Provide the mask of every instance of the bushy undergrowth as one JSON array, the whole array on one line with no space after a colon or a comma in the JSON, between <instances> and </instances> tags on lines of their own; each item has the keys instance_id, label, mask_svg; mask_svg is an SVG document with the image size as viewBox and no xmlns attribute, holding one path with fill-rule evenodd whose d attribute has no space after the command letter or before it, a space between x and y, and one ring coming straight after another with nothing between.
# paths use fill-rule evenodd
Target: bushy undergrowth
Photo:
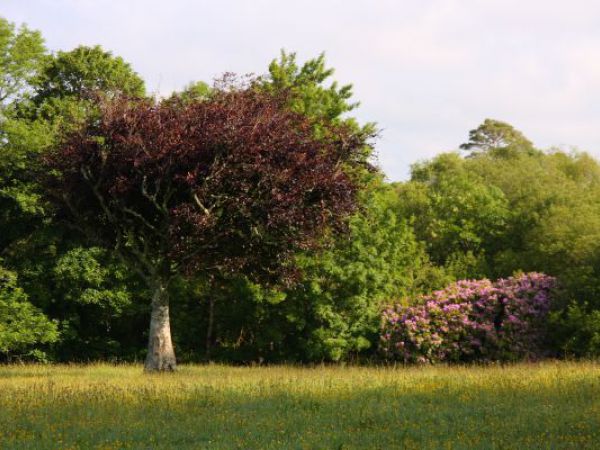
<instances>
[{"instance_id":1,"label":"bushy undergrowth","mask_svg":"<svg viewBox=\"0 0 600 450\"><path fill-rule=\"evenodd\" d=\"M57 323L51 320L32 304L23 290L18 284L16 275L0 266L0 361L25 358L25 359L44 360L45 356L44 352L32 347L36 346L55 342L59 338Z\"/></svg>"},{"instance_id":2,"label":"bushy undergrowth","mask_svg":"<svg viewBox=\"0 0 600 450\"><path fill-rule=\"evenodd\" d=\"M568 307L562 310L551 312L549 319L549 324L552 330L551 342L553 346L561 356L571 356L589 358L597 358L600 354L600 310L594 309L586 302L581 305L576 302L571 302Z\"/></svg>"},{"instance_id":3,"label":"bushy undergrowth","mask_svg":"<svg viewBox=\"0 0 600 450\"><path fill-rule=\"evenodd\" d=\"M417 306L394 305L383 311L380 347L387 358L410 363L481 361L508 361L528 358L535 359L543 356L544 324L550 308L552 290L555 286L555 278L539 273L529 273L492 282L488 280L467 280L459 281L422 299Z\"/></svg>"}]
</instances>

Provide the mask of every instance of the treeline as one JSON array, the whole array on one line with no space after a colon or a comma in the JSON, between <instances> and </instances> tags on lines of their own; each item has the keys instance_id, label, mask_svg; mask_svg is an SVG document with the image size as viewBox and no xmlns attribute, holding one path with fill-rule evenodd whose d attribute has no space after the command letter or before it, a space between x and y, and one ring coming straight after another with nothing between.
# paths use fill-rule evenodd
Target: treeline
<instances>
[{"instance_id":1,"label":"treeline","mask_svg":"<svg viewBox=\"0 0 600 450\"><path fill-rule=\"evenodd\" d=\"M346 232L327 235L325 250L305 250L294 255L298 276L288 285L262 285L228 271L178 277L170 286L172 334L180 361L220 360L233 362L272 361L332 361L376 358L379 354L381 315L386 306L393 303L412 304L420 297L459 279L501 278L522 271L537 271L556 277L558 286L548 324L548 349L553 355L594 356L600 352L600 164L585 153L540 150L510 124L486 119L457 150L414 165L408 182L388 183L376 166L353 175L361 179L360 206L347 224ZM4 360L24 359L65 361L112 360L141 360L146 353L149 293L141 278L106 248L98 246L60 219L47 202L41 181L46 175L42 160L68 134L97 115L97 94L107 97L146 98L144 82L125 61L98 47L79 47L70 51L48 52L40 34L0 19L0 318L0 351ZM287 91L291 110L311 118L317 135L330 124L340 124L368 135L374 133L374 124L359 124L350 116L354 107L351 87L330 82L333 71L326 66L323 55L299 65L293 54L282 54L256 83L266 92ZM165 102L197 102L210 97L214 87L197 81ZM371 147L365 145L363 158L368 161Z\"/></svg>"}]
</instances>

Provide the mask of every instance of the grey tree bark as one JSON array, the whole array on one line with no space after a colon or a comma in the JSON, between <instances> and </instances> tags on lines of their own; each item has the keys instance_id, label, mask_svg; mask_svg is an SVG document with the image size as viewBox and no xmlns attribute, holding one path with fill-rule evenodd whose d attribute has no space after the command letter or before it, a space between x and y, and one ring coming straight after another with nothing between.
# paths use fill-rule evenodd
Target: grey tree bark
<instances>
[{"instance_id":1,"label":"grey tree bark","mask_svg":"<svg viewBox=\"0 0 600 450\"><path fill-rule=\"evenodd\" d=\"M148 353L146 359L144 368L146 372L165 371L174 371L176 368L176 359L171 337L169 313L169 300L167 288L163 285L158 285L154 290L152 301L152 306L148 345Z\"/></svg>"}]
</instances>

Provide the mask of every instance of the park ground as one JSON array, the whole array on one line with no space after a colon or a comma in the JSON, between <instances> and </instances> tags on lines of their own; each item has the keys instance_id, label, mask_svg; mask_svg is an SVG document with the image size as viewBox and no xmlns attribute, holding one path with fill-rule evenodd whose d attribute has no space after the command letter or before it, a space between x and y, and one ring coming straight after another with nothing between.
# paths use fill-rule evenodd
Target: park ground
<instances>
[{"instance_id":1,"label":"park ground","mask_svg":"<svg viewBox=\"0 0 600 450\"><path fill-rule=\"evenodd\" d=\"M236 367L216 365L184 365L174 374L145 375L140 365L17 365L0 367L0 449L117 449L124 448L157 449L330 449L449 448L453 449L600 448L600 362L546 362L505 366L417 367L364 367L320 366L311 368L290 366L258 367Z\"/></svg>"}]
</instances>

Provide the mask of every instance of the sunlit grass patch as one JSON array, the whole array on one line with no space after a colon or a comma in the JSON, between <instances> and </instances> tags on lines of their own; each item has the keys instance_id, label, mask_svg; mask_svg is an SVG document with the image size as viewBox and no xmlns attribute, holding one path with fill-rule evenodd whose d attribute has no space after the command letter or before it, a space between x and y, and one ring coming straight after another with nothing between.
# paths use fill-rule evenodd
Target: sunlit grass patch
<instances>
[{"instance_id":1,"label":"sunlit grass patch","mask_svg":"<svg viewBox=\"0 0 600 450\"><path fill-rule=\"evenodd\" d=\"M285 366L270 367L184 366L175 374L144 375L140 366L0 366L0 448L308 448L594 448L600 440L600 365L595 363L545 363L495 367L450 367L398 368L330 367L304 368Z\"/></svg>"}]
</instances>

